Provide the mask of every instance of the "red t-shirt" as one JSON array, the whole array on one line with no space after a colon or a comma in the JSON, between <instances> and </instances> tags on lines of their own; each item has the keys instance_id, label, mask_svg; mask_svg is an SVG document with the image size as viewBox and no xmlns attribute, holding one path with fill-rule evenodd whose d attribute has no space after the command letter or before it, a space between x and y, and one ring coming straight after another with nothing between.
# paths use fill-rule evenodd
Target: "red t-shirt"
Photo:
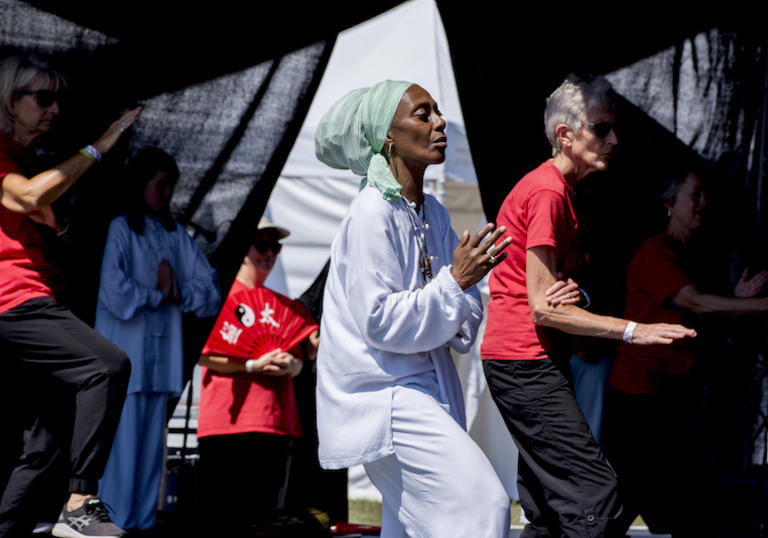
<instances>
[{"instance_id":1,"label":"red t-shirt","mask_svg":"<svg viewBox=\"0 0 768 538\"><path fill-rule=\"evenodd\" d=\"M300 437L301 431L291 375L273 376L251 373L221 374L203 367L197 437L254 432L259 432ZM301 326L292 328L302 334L308 334L317 328L317 324L306 310L299 303L265 288L250 288L239 281L235 280L215 325L202 351L203 355L243 356L243 343L260 331L263 322L287 324L280 316L281 309L277 303L284 305L301 318L291 315L293 322ZM295 347L290 353L299 355Z\"/></svg>"},{"instance_id":2,"label":"red t-shirt","mask_svg":"<svg viewBox=\"0 0 768 538\"><path fill-rule=\"evenodd\" d=\"M642 244L629 266L625 312L625 318L644 323L658 322L676 324L681 323L681 312L666 300L691 283L680 267L678 254L673 250L666 233L659 233ZM693 364L693 357L686 340L670 345L658 345L642 346L620 343L609 383L622 392L638 394L647 394L683 390L689 386L690 380L685 374L689 372Z\"/></svg>"},{"instance_id":3,"label":"red t-shirt","mask_svg":"<svg viewBox=\"0 0 768 538\"><path fill-rule=\"evenodd\" d=\"M7 311L32 298L39 297L52 296L52 291L48 283L50 276L56 272L56 268L44 259L44 242L34 223L23 214L14 212L0 205L0 313ZM31 172L30 166L31 160L25 148L14 142L8 134L0 131L0 188L7 173L18 173L29 176Z\"/></svg>"},{"instance_id":4,"label":"red t-shirt","mask_svg":"<svg viewBox=\"0 0 768 538\"><path fill-rule=\"evenodd\" d=\"M552 331L535 325L531 319L526 287L526 250L538 246L551 246L556 250L559 270L568 274L573 272L583 261L573 247L577 233L577 219L572 205L573 191L552 161L548 160L523 177L511 191L501 206L497 219L497 225L507 227L506 236L510 236L513 242L506 248L507 258L492 270L489 282L491 297L487 310L487 321L481 352L482 359L527 360L544 358L554 347Z\"/></svg>"}]
</instances>

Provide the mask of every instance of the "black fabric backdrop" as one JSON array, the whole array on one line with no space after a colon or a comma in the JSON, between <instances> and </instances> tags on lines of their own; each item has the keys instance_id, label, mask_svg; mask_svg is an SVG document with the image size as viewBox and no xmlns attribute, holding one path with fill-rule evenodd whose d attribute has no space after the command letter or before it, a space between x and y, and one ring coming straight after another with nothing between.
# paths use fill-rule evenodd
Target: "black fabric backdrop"
<instances>
[{"instance_id":1,"label":"black fabric backdrop","mask_svg":"<svg viewBox=\"0 0 768 538\"><path fill-rule=\"evenodd\" d=\"M620 150L609 173L592 177L584 187L585 243L608 296L621 297L626 264L639 243L660 227L664 219L654 198L657 177L667 164L691 149L721 166L713 200L715 217L705 278L726 291L740 266L766 267L764 193L759 172L766 75L766 33L733 5L716 11L646 10L616 15L610 5L592 5L582 11L550 5L520 11L516 6L487 2L437 1L447 33L461 102L486 214L492 221L503 198L519 177L550 155L541 123L544 99L569 71L606 74L623 98L618 107ZM81 315L90 320L106 223L120 209L119 168L132 146L157 144L177 157L183 174L173 204L182 220L197 231L200 245L210 255L226 289L239 262L248 227L256 222L292 145L328 59L337 32L400 2L389 0L369 7L359 2L309 3L244 3L227 0L205 5L144 0L110 3L86 1L73 2L0 0L0 58L16 50L48 52L71 80L71 92L57 133L46 145L51 163L95 138L120 111L138 102L147 108L130 141L117 149L59 205L73 218L75 306ZM766 413L761 390L752 382L723 417L748 417L729 429L728 439L757 437ZM762 366L762 326L741 341L739 368L713 358L711 368L733 378L725 387L748 384ZM723 449L721 457L738 467L766 452L752 440ZM715 331L717 342L733 342L734 329ZM733 345L715 348L727 356L735 354Z\"/></svg>"}]
</instances>

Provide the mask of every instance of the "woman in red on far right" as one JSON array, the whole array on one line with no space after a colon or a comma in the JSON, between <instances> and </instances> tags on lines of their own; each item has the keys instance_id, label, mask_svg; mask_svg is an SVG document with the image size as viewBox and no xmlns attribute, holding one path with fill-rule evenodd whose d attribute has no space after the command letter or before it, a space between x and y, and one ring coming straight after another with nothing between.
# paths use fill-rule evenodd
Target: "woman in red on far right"
<instances>
[{"instance_id":1,"label":"woman in red on far right","mask_svg":"<svg viewBox=\"0 0 768 538\"><path fill-rule=\"evenodd\" d=\"M707 519L701 517L704 470L697 426L698 421L700 393L693 369L695 360L690 341L683 340L669 346L634 346L620 344L610 380L611 391L605 410L604 439L606 454L617 473L624 505L623 520L626 529L640 514L653 533L670 533L674 536L707 536L712 532L698 526ZM640 247L629 266L625 310L625 317L643 322L679 323L687 314L728 315L758 314L768 312L768 297L758 297L768 279L768 272L762 271L750 278L746 268L734 288L734 297L706 293L698 289L691 280L690 265L685 262L692 238L705 219L707 203L703 180L709 172L699 163L685 163L669 174L662 197L668 211L669 220L665 231L650 238Z\"/></svg>"}]
</instances>

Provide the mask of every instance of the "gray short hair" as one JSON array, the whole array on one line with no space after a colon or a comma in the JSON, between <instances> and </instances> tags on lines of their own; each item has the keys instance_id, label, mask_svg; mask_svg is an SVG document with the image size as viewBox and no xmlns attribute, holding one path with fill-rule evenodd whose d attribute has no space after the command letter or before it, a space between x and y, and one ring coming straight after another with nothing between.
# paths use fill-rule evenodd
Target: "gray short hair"
<instances>
[{"instance_id":1,"label":"gray short hair","mask_svg":"<svg viewBox=\"0 0 768 538\"><path fill-rule=\"evenodd\" d=\"M66 88L66 79L42 60L33 56L24 56L20 55L7 58L0 63L0 129L7 132L11 130L13 125L13 118L10 113L11 104L17 92L22 91L29 87L37 78L42 76L47 78L49 87L54 91L59 91Z\"/></svg>"},{"instance_id":2,"label":"gray short hair","mask_svg":"<svg viewBox=\"0 0 768 538\"><path fill-rule=\"evenodd\" d=\"M716 172L711 163L697 156L689 155L678 157L676 161L666 165L664 173L660 176L659 189L659 199L666 205L672 207L675 202L680 189L690 175L696 176L705 184L710 182L713 178Z\"/></svg>"},{"instance_id":3,"label":"gray short hair","mask_svg":"<svg viewBox=\"0 0 768 538\"><path fill-rule=\"evenodd\" d=\"M591 107L602 106L613 110L615 101L613 89L609 81L602 76L586 78L582 78L571 73L547 99L544 117L545 133L553 149L553 154L557 154L562 149L556 133L556 127L561 124L566 124L574 133L581 129L586 118L587 109Z\"/></svg>"}]
</instances>

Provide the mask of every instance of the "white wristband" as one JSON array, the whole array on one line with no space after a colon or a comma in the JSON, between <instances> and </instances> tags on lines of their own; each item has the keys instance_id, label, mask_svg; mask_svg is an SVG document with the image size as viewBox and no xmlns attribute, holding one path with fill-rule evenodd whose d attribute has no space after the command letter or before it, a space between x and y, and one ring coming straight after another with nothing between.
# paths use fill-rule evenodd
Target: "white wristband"
<instances>
[{"instance_id":1,"label":"white wristband","mask_svg":"<svg viewBox=\"0 0 768 538\"><path fill-rule=\"evenodd\" d=\"M633 341L633 334L638 322L633 321L629 321L624 331L623 336L623 341L631 345Z\"/></svg>"},{"instance_id":2,"label":"white wristband","mask_svg":"<svg viewBox=\"0 0 768 538\"><path fill-rule=\"evenodd\" d=\"M254 359L248 359L245 363L245 368L246 372L251 373L254 371L254 367L255 361Z\"/></svg>"}]
</instances>

